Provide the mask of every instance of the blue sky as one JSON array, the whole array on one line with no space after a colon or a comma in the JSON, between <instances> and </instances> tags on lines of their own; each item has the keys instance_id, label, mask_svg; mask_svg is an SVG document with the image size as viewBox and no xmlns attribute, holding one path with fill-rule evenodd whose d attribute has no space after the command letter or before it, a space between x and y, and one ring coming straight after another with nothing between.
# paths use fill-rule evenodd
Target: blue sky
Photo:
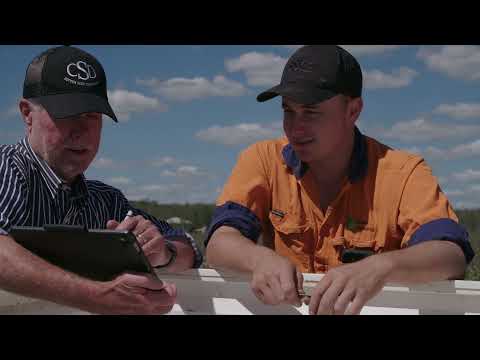
<instances>
[{"instance_id":1,"label":"blue sky","mask_svg":"<svg viewBox=\"0 0 480 360\"><path fill-rule=\"evenodd\" d=\"M86 175L118 187L132 200L148 198L164 203L179 202L213 202L227 178L240 151L255 141L280 136L282 115L279 99L260 104L254 99L259 92L279 82L283 65L298 45L252 46L241 45L187 46L83 46L77 46L95 55L104 66L107 75L110 102L122 122L117 124L105 117L100 151ZM359 124L362 131L393 147L418 153L425 157L455 207L460 208L480 207L480 46L442 46L344 45L358 58L364 73L364 109ZM23 136L24 128L17 107L26 68L33 57L52 45L18 46L0 46L2 86L0 90L0 143L14 143Z\"/></svg>"}]
</instances>

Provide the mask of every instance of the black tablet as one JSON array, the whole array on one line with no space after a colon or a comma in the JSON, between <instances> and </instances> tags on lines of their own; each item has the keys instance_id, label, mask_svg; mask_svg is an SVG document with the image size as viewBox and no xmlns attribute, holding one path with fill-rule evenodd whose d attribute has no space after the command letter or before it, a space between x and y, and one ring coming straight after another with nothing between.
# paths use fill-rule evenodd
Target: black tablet
<instances>
[{"instance_id":1,"label":"black tablet","mask_svg":"<svg viewBox=\"0 0 480 360\"><path fill-rule=\"evenodd\" d=\"M60 225L46 225L42 227L13 227L10 234L19 244L38 256L55 265L84 277L100 281L109 281L124 272L136 272L149 273L156 276L152 267L133 234L127 231L97 230L87 229L80 226Z\"/></svg>"}]
</instances>

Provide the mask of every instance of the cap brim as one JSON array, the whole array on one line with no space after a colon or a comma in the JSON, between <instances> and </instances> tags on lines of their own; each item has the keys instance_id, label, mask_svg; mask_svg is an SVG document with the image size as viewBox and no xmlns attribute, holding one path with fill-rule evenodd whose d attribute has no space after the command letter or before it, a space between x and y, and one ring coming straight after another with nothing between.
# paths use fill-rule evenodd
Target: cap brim
<instances>
[{"instance_id":1,"label":"cap brim","mask_svg":"<svg viewBox=\"0 0 480 360\"><path fill-rule=\"evenodd\" d=\"M285 85L280 84L262 93L257 96L257 102L264 102L276 97L277 96L284 96L290 98L297 103L305 105L309 105L319 103L329 99L339 94L331 90L325 89L320 89L316 87L299 86Z\"/></svg>"},{"instance_id":2,"label":"cap brim","mask_svg":"<svg viewBox=\"0 0 480 360\"><path fill-rule=\"evenodd\" d=\"M59 119L70 117L91 112L104 114L108 116L116 122L118 122L117 118L108 102L105 98L89 93L76 93L74 94L61 94L44 96L35 98L35 100L41 104L47 111L52 118Z\"/></svg>"}]
</instances>

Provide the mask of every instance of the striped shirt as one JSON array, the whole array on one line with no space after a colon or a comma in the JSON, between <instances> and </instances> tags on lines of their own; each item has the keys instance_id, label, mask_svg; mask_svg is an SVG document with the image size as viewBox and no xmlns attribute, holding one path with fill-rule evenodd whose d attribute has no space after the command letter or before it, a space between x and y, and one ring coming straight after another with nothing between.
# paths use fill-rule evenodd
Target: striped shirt
<instances>
[{"instance_id":1,"label":"striped shirt","mask_svg":"<svg viewBox=\"0 0 480 360\"><path fill-rule=\"evenodd\" d=\"M26 138L14 145L0 145L0 234L7 236L12 226L28 226L41 227L45 224L81 225L91 229L105 229L109 220L123 221L128 211L132 211L134 215L140 215L154 223L167 241L179 241L183 239L192 246L195 254L194 267L199 267L202 262L202 255L194 239L182 230L173 228L167 223L131 206L120 190L98 181L87 180L82 173L70 186L58 177L44 160L35 154Z\"/></svg>"}]
</instances>

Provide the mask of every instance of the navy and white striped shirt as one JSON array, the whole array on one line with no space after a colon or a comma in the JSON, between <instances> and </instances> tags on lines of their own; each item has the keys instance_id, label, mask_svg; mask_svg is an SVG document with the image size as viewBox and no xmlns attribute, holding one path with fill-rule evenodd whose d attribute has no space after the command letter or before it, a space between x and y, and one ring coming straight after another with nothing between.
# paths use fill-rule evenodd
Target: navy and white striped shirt
<instances>
[{"instance_id":1,"label":"navy and white striped shirt","mask_svg":"<svg viewBox=\"0 0 480 360\"><path fill-rule=\"evenodd\" d=\"M199 267L202 262L202 255L194 239L181 230L172 228L169 224L131 206L120 190L98 181L86 180L83 174L73 183L69 185L60 179L43 159L36 155L25 137L23 140L14 145L0 145L0 233L7 236L12 226L28 226L41 227L45 224L56 224L81 225L91 229L105 229L108 220L123 221L129 209L136 215L140 215L154 223L158 228L161 234L169 241L184 239L191 244L195 254L194 267Z\"/></svg>"}]
</instances>

